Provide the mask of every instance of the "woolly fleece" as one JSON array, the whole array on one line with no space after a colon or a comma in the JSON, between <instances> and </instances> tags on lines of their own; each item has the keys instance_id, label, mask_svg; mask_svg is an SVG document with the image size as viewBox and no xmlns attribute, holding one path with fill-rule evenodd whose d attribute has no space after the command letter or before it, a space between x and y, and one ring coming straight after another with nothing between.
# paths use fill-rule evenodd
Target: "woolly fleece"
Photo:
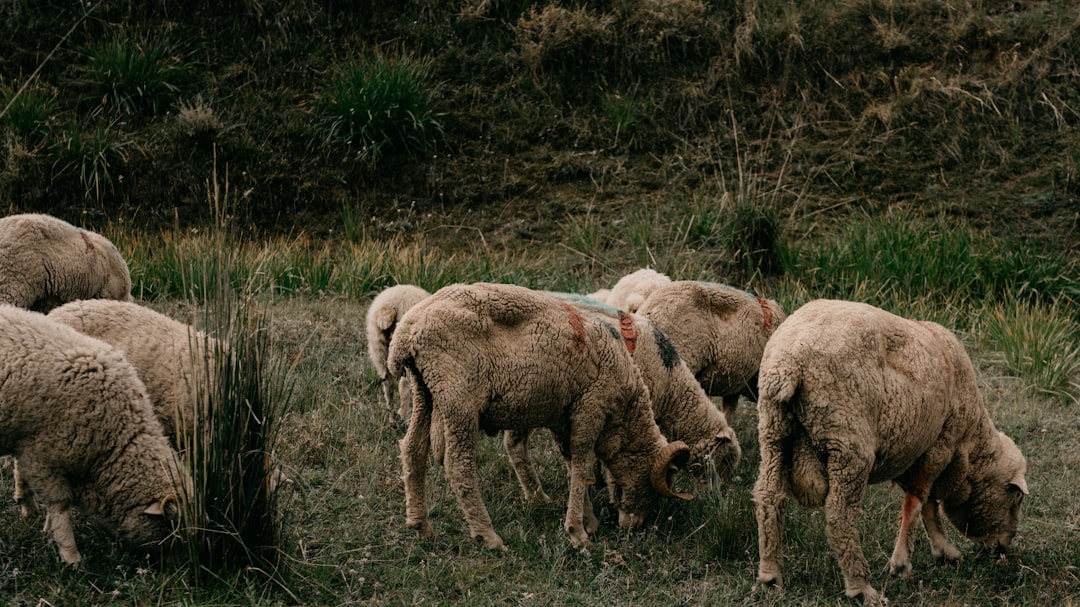
<instances>
[{"instance_id":1,"label":"woolly fleece","mask_svg":"<svg viewBox=\"0 0 1080 607\"><path fill-rule=\"evenodd\" d=\"M934 556L951 560L961 557L942 532L938 517L942 510L963 534L988 549L1007 549L1018 527L1021 500L1027 493L1025 459L1012 441L994 427L977 387L975 371L962 345L951 332L936 323L907 320L863 303L817 300L804 305L779 327L765 349L760 370L759 426L760 470L753 492L759 531L759 582L780 585L782 506L789 491L805 505L825 507L826 536L839 561L848 597L862 595L868 604L880 603L880 596L869 582L870 568L860 546L857 518L866 484L892 480L906 492L897 540L889 567L895 574L911 572L912 521L920 511Z\"/></svg>"},{"instance_id":2,"label":"woolly fleece","mask_svg":"<svg viewBox=\"0 0 1080 607\"><path fill-rule=\"evenodd\" d=\"M63 561L75 565L81 560L71 527L70 508L79 508L97 517L119 536L138 546L163 541L171 534L170 519L176 518L177 486L190 487L191 480L181 469L146 396L145 386L118 350L36 313L0 304L0 455L15 455L21 475L47 509L46 529L58 544Z\"/></svg>"},{"instance_id":3,"label":"woolly fleece","mask_svg":"<svg viewBox=\"0 0 1080 607\"><path fill-rule=\"evenodd\" d=\"M409 310L402 318L389 348L389 371L398 375L408 368L414 381L414 404L409 427L401 447L406 496L407 524L429 537L432 533L424 495L432 411L441 418L445 448L444 470L469 523L471 534L490 548L506 549L502 539L495 532L479 491L475 455L478 429L492 435L502 430L551 429L571 471L565 527L575 546L583 546L598 523L591 512L586 523L584 504L597 457L609 469L617 485L621 527L638 527L663 490L653 479L658 468L662 479L671 466L684 464L689 449L679 442L669 446L653 419L646 386L617 332L610 326L583 316L568 304L546 294L515 285L479 284L447 286Z\"/></svg>"},{"instance_id":4,"label":"woolly fleece","mask_svg":"<svg viewBox=\"0 0 1080 607\"><path fill-rule=\"evenodd\" d=\"M21 214L0 218L0 302L45 313L63 303L77 299L100 298L131 301L131 282L128 266L114 245L100 234L81 229L54 217L41 214Z\"/></svg>"}]
</instances>

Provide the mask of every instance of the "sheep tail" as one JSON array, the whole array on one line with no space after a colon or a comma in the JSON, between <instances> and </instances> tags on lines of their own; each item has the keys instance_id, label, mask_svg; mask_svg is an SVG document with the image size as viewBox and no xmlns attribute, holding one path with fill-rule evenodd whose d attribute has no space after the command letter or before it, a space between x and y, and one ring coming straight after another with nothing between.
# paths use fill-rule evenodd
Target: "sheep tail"
<instances>
[{"instance_id":1,"label":"sheep tail","mask_svg":"<svg viewBox=\"0 0 1080 607\"><path fill-rule=\"evenodd\" d=\"M416 348L412 341L410 333L403 327L399 326L391 339L387 355L387 370L390 376L395 377L402 377L405 370L411 367L415 368L415 362Z\"/></svg>"}]
</instances>

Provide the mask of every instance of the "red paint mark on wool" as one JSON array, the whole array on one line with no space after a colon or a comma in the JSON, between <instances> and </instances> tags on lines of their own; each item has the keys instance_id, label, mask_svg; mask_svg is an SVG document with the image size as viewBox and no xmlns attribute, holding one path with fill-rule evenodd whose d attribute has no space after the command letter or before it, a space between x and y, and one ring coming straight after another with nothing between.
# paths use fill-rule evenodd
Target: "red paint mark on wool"
<instances>
[{"instance_id":1,"label":"red paint mark on wool","mask_svg":"<svg viewBox=\"0 0 1080 607\"><path fill-rule=\"evenodd\" d=\"M87 253L92 253L94 250L94 246L89 237L87 233L83 231L79 233L86 246Z\"/></svg>"},{"instance_id":2,"label":"red paint mark on wool","mask_svg":"<svg viewBox=\"0 0 1080 607\"><path fill-rule=\"evenodd\" d=\"M619 316L620 332L629 353L633 354L635 349L637 336L633 327L633 317L628 313L623 311L619 311Z\"/></svg>"},{"instance_id":3,"label":"red paint mark on wool","mask_svg":"<svg viewBox=\"0 0 1080 607\"><path fill-rule=\"evenodd\" d=\"M772 313L767 300L760 297L756 298L763 313L763 320L762 333L766 335L770 335L772 328Z\"/></svg>"},{"instance_id":4,"label":"red paint mark on wool","mask_svg":"<svg viewBox=\"0 0 1080 607\"><path fill-rule=\"evenodd\" d=\"M586 341L586 337L583 318L580 314L574 307L567 303L561 302L567 312L569 322L574 334L574 345L571 349L571 352L584 350Z\"/></svg>"}]
</instances>

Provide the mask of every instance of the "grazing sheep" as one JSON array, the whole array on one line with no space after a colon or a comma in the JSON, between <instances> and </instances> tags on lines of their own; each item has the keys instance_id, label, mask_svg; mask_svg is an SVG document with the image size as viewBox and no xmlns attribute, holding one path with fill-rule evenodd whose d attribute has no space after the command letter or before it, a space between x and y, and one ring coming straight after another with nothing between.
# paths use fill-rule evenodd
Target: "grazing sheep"
<instances>
[{"instance_id":1,"label":"grazing sheep","mask_svg":"<svg viewBox=\"0 0 1080 607\"><path fill-rule=\"evenodd\" d=\"M604 301L616 308L630 312L636 312L642 304L654 290L670 283L670 279L665 275L649 268L642 268L619 279L607 295Z\"/></svg>"},{"instance_id":2,"label":"grazing sheep","mask_svg":"<svg viewBox=\"0 0 1080 607\"><path fill-rule=\"evenodd\" d=\"M131 301L131 282L128 266L114 245L101 235L79 228L51 216L40 214L21 214L0 218L0 302L44 313L67 301L89 298L101 298Z\"/></svg>"},{"instance_id":3,"label":"grazing sheep","mask_svg":"<svg viewBox=\"0 0 1080 607\"><path fill-rule=\"evenodd\" d=\"M622 528L638 528L659 496L691 498L671 491L669 477L689 459L689 448L682 442L668 443L654 421L646 386L615 328L583 316L576 308L549 295L514 285L480 284L447 286L408 311L400 321L389 351L389 370L399 375L408 368L413 381L414 404L408 431L401 444L407 523L427 537L433 535L423 494L433 410L439 416L445 448L444 470L474 536L489 548L505 549L480 498L475 458L478 429L492 436L502 430L524 431L545 426L553 432L570 471L569 497L564 526L575 546L584 546L599 523L585 506L597 456L613 477Z\"/></svg>"},{"instance_id":4,"label":"grazing sheep","mask_svg":"<svg viewBox=\"0 0 1080 607\"><path fill-rule=\"evenodd\" d=\"M975 371L961 343L938 323L910 321L862 303L816 300L798 309L775 333L765 349L761 364L758 405L761 464L754 492L760 549L759 582L780 585L781 509L789 490L806 506L825 506L826 536L839 561L849 598L862 594L866 603L878 603L879 595L869 583L869 567L859 544L857 513L867 484L892 480L905 491L896 544L889 565L893 573L906 575L911 571L912 523L919 510L935 557L953 560L961 555L948 541L938 520L941 510L964 535L988 549L1007 549L1017 529L1022 498L1027 495L1025 459L1011 439L995 429L976 384Z\"/></svg>"},{"instance_id":5,"label":"grazing sheep","mask_svg":"<svg viewBox=\"0 0 1080 607\"><path fill-rule=\"evenodd\" d=\"M722 397L724 414L729 424L734 424L734 414L741 395L752 400L756 398L756 380L762 352L768 339L776 328L786 317L784 310L777 302L756 297L737 289L714 283L690 281L677 281L655 288L637 312L651 320L673 341L680 356L702 385L708 394Z\"/></svg>"},{"instance_id":6,"label":"grazing sheep","mask_svg":"<svg viewBox=\"0 0 1080 607\"><path fill-rule=\"evenodd\" d=\"M685 468L704 481L713 478L726 478L739 460L741 451L733 430L678 355L670 341L652 322L641 316L622 311L590 297L576 294L552 292L553 296L572 305L585 315L605 323L618 330L649 391L655 421L666 439L687 443L691 456ZM527 450L530 431L506 431L504 435L504 445L527 500L543 504L551 501L543 490ZM587 496L586 509L592 511Z\"/></svg>"},{"instance_id":7,"label":"grazing sheep","mask_svg":"<svg viewBox=\"0 0 1080 607\"><path fill-rule=\"evenodd\" d=\"M81 559L73 533L70 511L75 506L101 519L116 535L141 546L166 540L179 513L178 496L190 491L191 478L181 469L146 396L146 387L119 350L36 313L0 304L0 455L15 455L21 475L47 509L45 531L53 536L63 561L76 566Z\"/></svg>"},{"instance_id":8,"label":"grazing sheep","mask_svg":"<svg viewBox=\"0 0 1080 607\"><path fill-rule=\"evenodd\" d=\"M380 292L371 303L366 314L366 331L369 359L380 378L385 402L390 409L394 410L395 391L399 394L400 402L397 412L401 419L408 419L411 400L407 377L395 378L388 373L386 361L390 342L398 322L406 311L430 295L426 290L413 285L399 284L388 288Z\"/></svg>"},{"instance_id":9,"label":"grazing sheep","mask_svg":"<svg viewBox=\"0 0 1080 607\"><path fill-rule=\"evenodd\" d=\"M180 423L188 434L194 431L196 416L194 390L197 376L213 369L213 356L218 347L217 341L191 326L133 302L97 299L70 302L52 310L48 315L50 319L69 326L80 332L105 342L122 351L125 357L135 368L146 387L155 413L166 434L177 446Z\"/></svg>"}]
</instances>

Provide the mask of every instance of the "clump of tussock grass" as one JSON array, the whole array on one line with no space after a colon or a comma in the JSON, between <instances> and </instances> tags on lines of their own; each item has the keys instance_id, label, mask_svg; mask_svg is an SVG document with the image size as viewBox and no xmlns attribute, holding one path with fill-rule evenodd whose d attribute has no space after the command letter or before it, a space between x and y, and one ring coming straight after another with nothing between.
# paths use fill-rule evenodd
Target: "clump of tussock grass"
<instances>
[{"instance_id":1,"label":"clump of tussock grass","mask_svg":"<svg viewBox=\"0 0 1080 607\"><path fill-rule=\"evenodd\" d=\"M377 51L370 57L341 66L317 100L319 115L316 126L326 145L342 146L359 159L375 165L383 155L394 152L417 153L428 151L436 145L441 135L441 128L435 109L437 94L431 79L431 60L403 53L392 56Z\"/></svg>"},{"instance_id":2,"label":"clump of tussock grass","mask_svg":"<svg viewBox=\"0 0 1080 607\"><path fill-rule=\"evenodd\" d=\"M190 494L184 494L180 543L193 584L199 586L253 573L282 587L288 574L282 546L283 513L278 505L289 481L276 457L282 419L291 408L292 369L276 350L269 314L259 300L257 287L250 282L235 289L231 270L239 263L226 229L229 184L219 188L216 169L206 189L219 223L208 237L206 250L179 271L202 266L203 292L189 291L198 326L217 341L204 344L206 359L192 361L196 371L189 388L195 407L192 433L178 432L177 444L182 460L192 474L193 486ZM259 276L258 267L251 269L251 276Z\"/></svg>"},{"instance_id":3,"label":"clump of tussock grass","mask_svg":"<svg viewBox=\"0 0 1080 607\"><path fill-rule=\"evenodd\" d=\"M36 83L28 86L24 83L18 86L13 82L9 84L0 82L0 126L5 127L31 145L42 145L48 132L50 123L57 111L56 92Z\"/></svg>"},{"instance_id":4,"label":"clump of tussock grass","mask_svg":"<svg viewBox=\"0 0 1080 607\"><path fill-rule=\"evenodd\" d=\"M146 36L131 38L117 35L110 38L89 44L85 52L89 62L80 67L80 80L87 90L87 99L92 103L100 102L111 112L124 115L156 115L170 105L187 77L187 68L180 59L177 46L166 36Z\"/></svg>"},{"instance_id":5,"label":"clump of tussock grass","mask_svg":"<svg viewBox=\"0 0 1080 607\"><path fill-rule=\"evenodd\" d=\"M100 202L117 191L120 177L128 160L132 142L119 121L102 122L92 118L76 118L59 127L50 140L49 154L53 160L52 177L54 187L72 179L79 184L84 199Z\"/></svg>"},{"instance_id":6,"label":"clump of tussock grass","mask_svg":"<svg viewBox=\"0 0 1080 607\"><path fill-rule=\"evenodd\" d=\"M1049 396L1076 403L1080 402L1080 323L1070 313L1075 313L1073 303L1062 297L1049 301L1018 299L1014 297L992 305L986 311L982 321L983 340L988 348L999 353L1008 369L1024 383L1024 388L1038 395Z\"/></svg>"}]
</instances>

